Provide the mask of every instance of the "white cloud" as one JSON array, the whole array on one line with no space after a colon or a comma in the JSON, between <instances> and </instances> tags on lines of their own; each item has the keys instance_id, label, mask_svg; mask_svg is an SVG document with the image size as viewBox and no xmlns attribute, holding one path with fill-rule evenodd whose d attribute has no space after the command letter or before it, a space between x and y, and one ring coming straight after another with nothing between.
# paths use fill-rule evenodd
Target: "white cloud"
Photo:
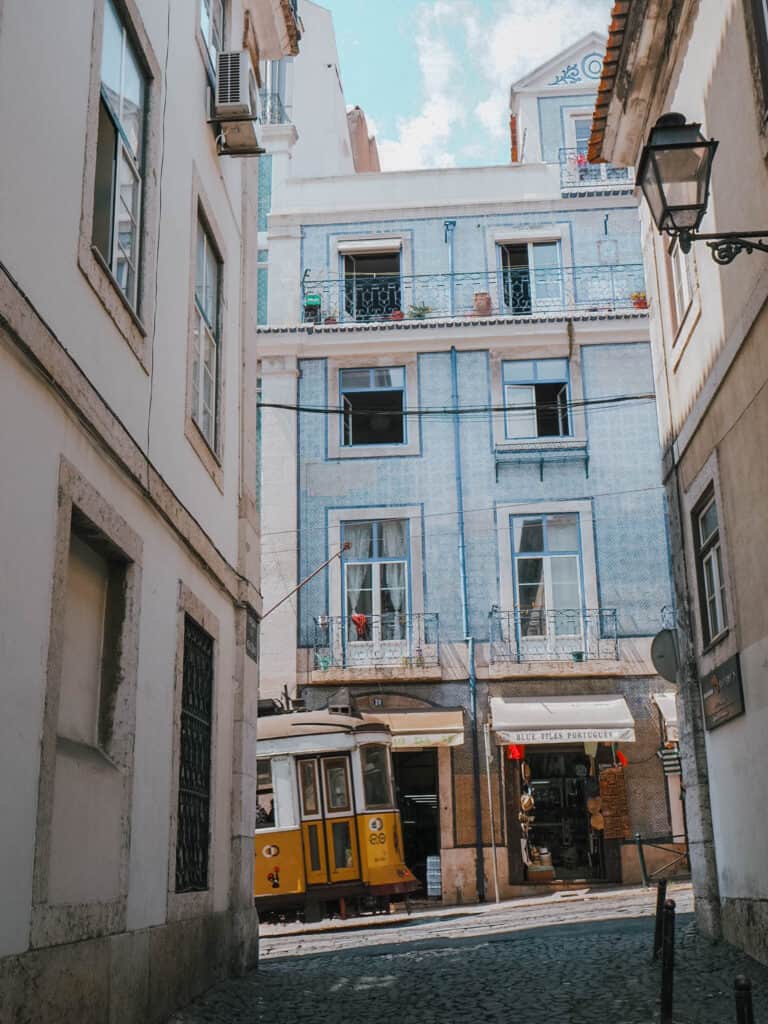
<instances>
[{"instance_id":1,"label":"white cloud","mask_svg":"<svg viewBox=\"0 0 768 1024\"><path fill-rule=\"evenodd\" d=\"M437 0L414 8L413 23L419 26L415 41L422 82L422 106L416 114L398 121L396 137L378 139L382 169L391 170L454 166L458 158L476 150L485 139L489 163L507 135L509 85L591 31L606 33L610 14L610 0Z\"/></svg>"}]
</instances>

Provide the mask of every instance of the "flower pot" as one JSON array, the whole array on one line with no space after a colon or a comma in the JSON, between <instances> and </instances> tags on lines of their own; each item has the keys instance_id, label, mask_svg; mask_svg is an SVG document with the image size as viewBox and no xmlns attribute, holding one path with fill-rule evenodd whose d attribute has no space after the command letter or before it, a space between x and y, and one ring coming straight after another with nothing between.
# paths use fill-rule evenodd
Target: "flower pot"
<instances>
[{"instance_id":1,"label":"flower pot","mask_svg":"<svg viewBox=\"0 0 768 1024\"><path fill-rule=\"evenodd\" d=\"M335 316L328 316L323 320L324 324L331 325L339 323Z\"/></svg>"},{"instance_id":2,"label":"flower pot","mask_svg":"<svg viewBox=\"0 0 768 1024\"><path fill-rule=\"evenodd\" d=\"M643 297L644 298L638 298L632 299L632 303L634 308L641 309L648 309L648 304L647 299Z\"/></svg>"},{"instance_id":3,"label":"flower pot","mask_svg":"<svg viewBox=\"0 0 768 1024\"><path fill-rule=\"evenodd\" d=\"M475 316L489 316L492 311L492 304L490 294L486 292L478 292L474 294L473 312Z\"/></svg>"},{"instance_id":4,"label":"flower pot","mask_svg":"<svg viewBox=\"0 0 768 1024\"><path fill-rule=\"evenodd\" d=\"M404 320L404 312L398 309L391 312L390 315L390 319L395 321Z\"/></svg>"}]
</instances>

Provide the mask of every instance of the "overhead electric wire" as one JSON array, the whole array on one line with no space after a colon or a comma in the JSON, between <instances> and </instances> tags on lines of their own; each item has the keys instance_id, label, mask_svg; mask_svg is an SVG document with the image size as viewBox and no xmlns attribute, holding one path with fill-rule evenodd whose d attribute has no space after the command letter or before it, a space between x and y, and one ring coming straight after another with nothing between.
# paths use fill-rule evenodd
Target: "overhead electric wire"
<instances>
[{"instance_id":1,"label":"overhead electric wire","mask_svg":"<svg viewBox=\"0 0 768 1024\"><path fill-rule=\"evenodd\" d=\"M385 410L391 414L407 416L446 416L496 413L558 411L566 408L574 410L589 408L616 406L634 402L655 401L656 395L651 392L634 395L623 395L592 399L574 400L565 402L535 403L528 405L516 405L512 408L502 405L488 405L449 407L406 408L401 410ZM269 408L313 414L330 415L374 415L382 413L382 409L347 408L336 406L314 406L286 403L258 401L257 408Z\"/></svg>"}]
</instances>

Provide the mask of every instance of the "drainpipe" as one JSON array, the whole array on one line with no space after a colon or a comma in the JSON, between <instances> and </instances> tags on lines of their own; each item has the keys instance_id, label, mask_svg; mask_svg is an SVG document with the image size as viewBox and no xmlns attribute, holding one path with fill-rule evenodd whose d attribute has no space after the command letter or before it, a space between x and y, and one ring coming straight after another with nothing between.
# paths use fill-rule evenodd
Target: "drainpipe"
<instances>
[{"instance_id":1,"label":"drainpipe","mask_svg":"<svg viewBox=\"0 0 768 1024\"><path fill-rule=\"evenodd\" d=\"M454 265L454 233L456 225L456 220L444 220L444 240L448 246L449 299L449 312L451 316L455 315L455 288Z\"/></svg>"},{"instance_id":2,"label":"drainpipe","mask_svg":"<svg viewBox=\"0 0 768 1024\"><path fill-rule=\"evenodd\" d=\"M485 882L483 858L480 759L475 662L475 640L470 636L466 558L461 443L459 412L457 354L456 347L451 346L452 401L454 429L457 503L459 570L460 569L462 625L468 648L468 664L470 711L472 731L472 757L473 791L475 810L475 835L476 884L479 902L485 902Z\"/></svg>"}]
</instances>

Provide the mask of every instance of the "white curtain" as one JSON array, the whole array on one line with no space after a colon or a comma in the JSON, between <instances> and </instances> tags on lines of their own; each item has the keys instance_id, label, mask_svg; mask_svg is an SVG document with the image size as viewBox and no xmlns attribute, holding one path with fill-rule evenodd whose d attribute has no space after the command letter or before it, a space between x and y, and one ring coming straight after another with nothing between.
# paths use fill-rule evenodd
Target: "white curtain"
<instances>
[{"instance_id":1,"label":"white curtain","mask_svg":"<svg viewBox=\"0 0 768 1024\"><path fill-rule=\"evenodd\" d=\"M401 619L400 613L404 610L406 581L405 576L405 563L387 563L381 570L386 573L386 585L393 611L393 621L391 635L393 639L405 639L405 624Z\"/></svg>"},{"instance_id":2,"label":"white curtain","mask_svg":"<svg viewBox=\"0 0 768 1024\"><path fill-rule=\"evenodd\" d=\"M383 520L381 524L382 555L387 558L406 557L406 522L402 520Z\"/></svg>"}]
</instances>

